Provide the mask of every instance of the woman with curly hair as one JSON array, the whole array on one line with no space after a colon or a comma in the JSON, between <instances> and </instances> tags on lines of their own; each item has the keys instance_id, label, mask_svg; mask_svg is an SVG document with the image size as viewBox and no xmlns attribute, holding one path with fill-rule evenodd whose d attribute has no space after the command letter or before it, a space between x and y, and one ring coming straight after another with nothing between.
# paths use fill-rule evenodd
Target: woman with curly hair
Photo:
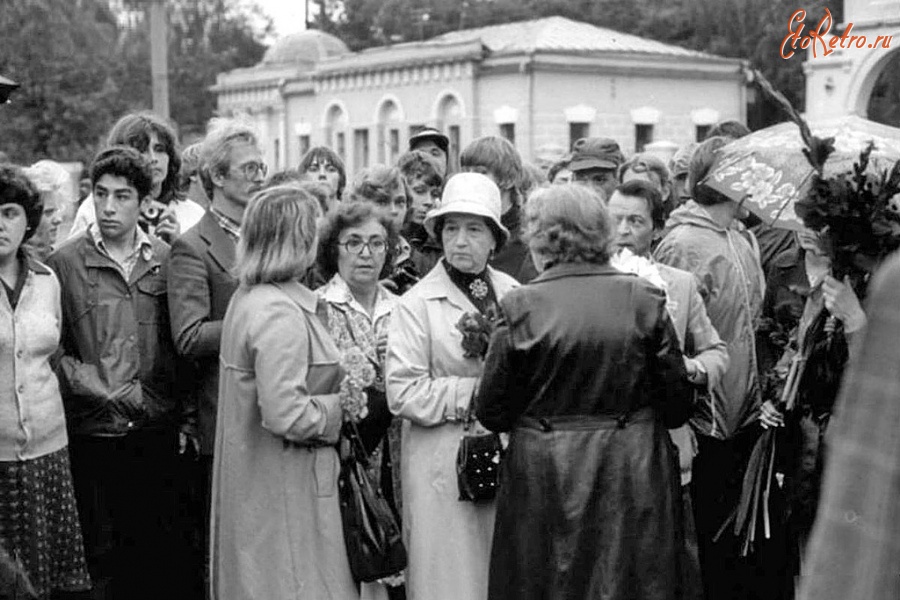
<instances>
[{"instance_id":1,"label":"woman with curly hair","mask_svg":"<svg viewBox=\"0 0 900 600\"><path fill-rule=\"evenodd\" d=\"M494 432L510 432L510 442L502 464L487 597L492 599L603 598L610 600L674 600L682 598L680 564L683 541L679 469L667 429L686 422L692 399L678 340L667 311L665 293L639 277L620 272L609 264L613 230L610 216L596 191L569 183L540 190L529 199L525 220L526 238L540 276L499 300L503 317L492 338L474 405L479 422Z\"/></svg>"}]
</instances>

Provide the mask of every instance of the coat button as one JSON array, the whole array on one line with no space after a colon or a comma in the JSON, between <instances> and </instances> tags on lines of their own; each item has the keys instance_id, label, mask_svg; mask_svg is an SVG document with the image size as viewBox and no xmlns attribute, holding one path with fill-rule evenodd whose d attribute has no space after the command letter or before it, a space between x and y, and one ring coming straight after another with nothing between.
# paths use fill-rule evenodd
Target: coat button
<instances>
[{"instance_id":1,"label":"coat button","mask_svg":"<svg viewBox=\"0 0 900 600\"><path fill-rule=\"evenodd\" d=\"M22 358L23 356L23 351L20 349L16 351L16 354L17 358Z\"/></svg>"},{"instance_id":2,"label":"coat button","mask_svg":"<svg viewBox=\"0 0 900 600\"><path fill-rule=\"evenodd\" d=\"M17 389L20 394L25 392L24 391L25 387L24 384L20 384Z\"/></svg>"},{"instance_id":3,"label":"coat button","mask_svg":"<svg viewBox=\"0 0 900 600\"><path fill-rule=\"evenodd\" d=\"M127 424L128 429L129 428L133 428L134 427L134 423L133 421L129 421Z\"/></svg>"}]
</instances>

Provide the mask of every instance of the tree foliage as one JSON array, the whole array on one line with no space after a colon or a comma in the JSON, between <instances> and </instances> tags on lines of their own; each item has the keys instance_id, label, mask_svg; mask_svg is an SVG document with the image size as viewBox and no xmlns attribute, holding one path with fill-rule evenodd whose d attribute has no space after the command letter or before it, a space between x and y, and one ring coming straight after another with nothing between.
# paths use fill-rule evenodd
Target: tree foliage
<instances>
[{"instance_id":1,"label":"tree foliage","mask_svg":"<svg viewBox=\"0 0 900 600\"><path fill-rule=\"evenodd\" d=\"M23 85L12 95L12 102L0 108L0 148L15 161L26 164L42 158L89 161L114 121L127 112L152 108L152 99L148 21L142 17L147 0L124 0L111 6L110 0L1 0L0 15L0 73ZM262 41L271 28L271 23L239 0L168 0L170 115L184 137L202 133L215 108L215 95L209 91L219 72L258 64L266 48Z\"/></svg>"}]
</instances>

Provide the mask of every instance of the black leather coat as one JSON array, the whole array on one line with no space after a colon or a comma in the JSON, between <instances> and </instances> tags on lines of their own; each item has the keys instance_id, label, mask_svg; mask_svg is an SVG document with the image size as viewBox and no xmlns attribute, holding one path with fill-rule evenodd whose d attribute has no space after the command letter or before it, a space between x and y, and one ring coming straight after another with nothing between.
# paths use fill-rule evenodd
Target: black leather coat
<instances>
[{"instance_id":1,"label":"black leather coat","mask_svg":"<svg viewBox=\"0 0 900 600\"><path fill-rule=\"evenodd\" d=\"M677 459L665 428L682 424L689 414L691 397L675 332L666 312L664 294L636 276L623 274L610 267L594 265L562 265L548 270L528 285L511 292L501 301L505 321L494 334L475 411L482 424L495 431L513 431L503 465L491 562L489 599L601 598L605 600L673 600L681 598L680 551L683 535Z\"/></svg>"}]
</instances>

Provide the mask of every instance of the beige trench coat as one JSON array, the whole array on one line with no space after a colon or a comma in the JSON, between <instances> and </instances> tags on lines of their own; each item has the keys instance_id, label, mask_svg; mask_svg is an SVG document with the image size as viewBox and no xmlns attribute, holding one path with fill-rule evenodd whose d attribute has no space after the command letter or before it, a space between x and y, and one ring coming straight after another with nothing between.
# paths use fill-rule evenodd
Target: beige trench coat
<instances>
[{"instance_id":1,"label":"beige trench coat","mask_svg":"<svg viewBox=\"0 0 900 600\"><path fill-rule=\"evenodd\" d=\"M211 591L213 600L346 600L360 597L349 570L339 510L337 483L339 462L336 448L342 418L337 391L342 377L337 349L316 314L317 296L297 282L237 289L224 319L220 363L219 401L214 456L211 523Z\"/></svg>"},{"instance_id":2,"label":"beige trench coat","mask_svg":"<svg viewBox=\"0 0 900 600\"><path fill-rule=\"evenodd\" d=\"M464 358L461 345L462 335L455 327L463 313L475 311L475 307L451 281L441 263L398 301L389 330L386 369L387 396L391 411L404 419L401 460L404 538L408 548L407 592L409 600L482 600L487 597L488 572L495 511L493 502L476 504L458 501L455 459L463 428L457 417L468 405L483 368L482 360ZM488 268L498 300L519 284L514 279L499 271Z\"/></svg>"}]
</instances>

